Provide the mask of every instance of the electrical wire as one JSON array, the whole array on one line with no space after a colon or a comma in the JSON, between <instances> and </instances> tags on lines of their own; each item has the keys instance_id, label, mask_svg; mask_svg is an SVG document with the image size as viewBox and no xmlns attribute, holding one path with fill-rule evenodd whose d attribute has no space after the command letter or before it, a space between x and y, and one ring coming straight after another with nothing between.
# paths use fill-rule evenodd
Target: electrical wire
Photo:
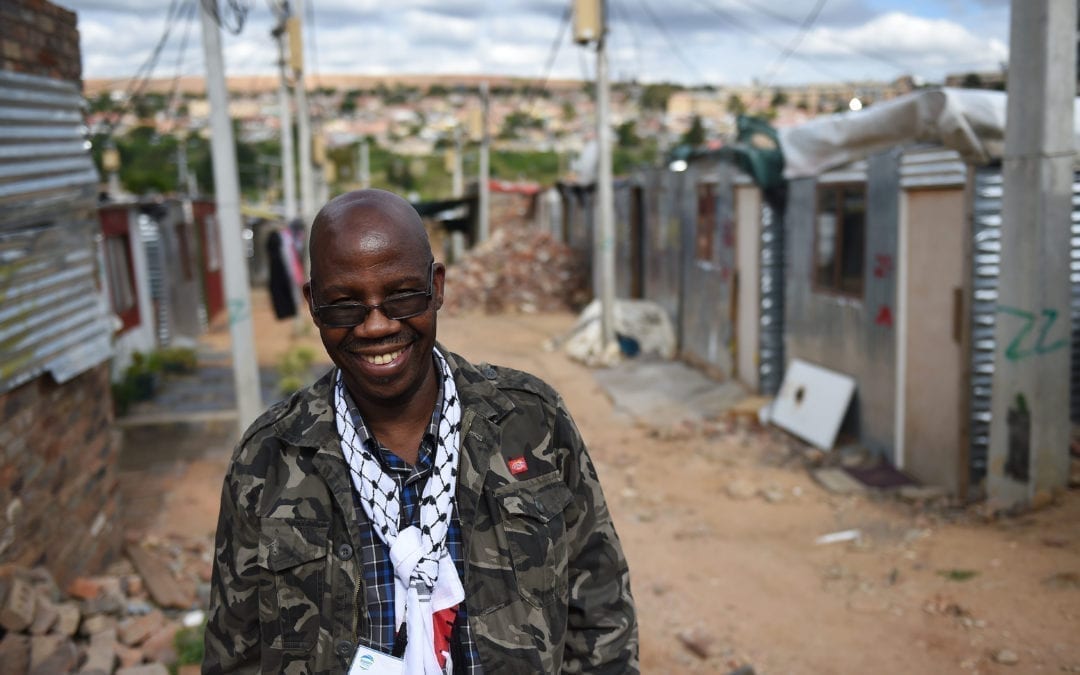
<instances>
[{"instance_id":1,"label":"electrical wire","mask_svg":"<svg viewBox=\"0 0 1080 675\"><path fill-rule=\"evenodd\" d=\"M634 60L636 67L633 71L639 75L644 71L641 53L642 55L642 44L639 33L635 24L629 15L629 10L621 9L617 10L619 4L613 0L608 0L608 6L612 11L612 18L619 21L622 25L626 27L631 36L631 44L634 51ZM637 80L637 76L632 79Z\"/></svg>"},{"instance_id":2,"label":"electrical wire","mask_svg":"<svg viewBox=\"0 0 1080 675\"><path fill-rule=\"evenodd\" d=\"M732 14L718 7L708 0L694 0L701 6L711 11L730 24L741 30L756 36L782 53L787 47L749 24L737 18ZM814 58L795 53L795 58L802 60L811 68L826 76L830 79L851 84L852 83L847 77L820 65Z\"/></svg>"},{"instance_id":3,"label":"electrical wire","mask_svg":"<svg viewBox=\"0 0 1080 675\"><path fill-rule=\"evenodd\" d=\"M175 72L171 86L171 92L168 107L170 117L177 117L178 103L180 95L180 80L183 68L183 63L193 20L197 10L196 2L188 2L184 7L179 18L185 22L175 66Z\"/></svg>"},{"instance_id":4,"label":"electrical wire","mask_svg":"<svg viewBox=\"0 0 1080 675\"><path fill-rule=\"evenodd\" d=\"M166 16L164 27L162 33L147 59L139 68L131 79L122 98L122 102L120 106L112 111L112 117L105 123L104 136L111 137L116 127L122 119L131 109L140 97L147 86L163 50L168 41L174 23L183 7L182 2L188 4L195 0L171 0Z\"/></svg>"},{"instance_id":5,"label":"electrical wire","mask_svg":"<svg viewBox=\"0 0 1080 675\"><path fill-rule=\"evenodd\" d=\"M638 4L643 10L654 25L662 34L675 54L700 82L705 82L705 79L692 61L688 59L679 46L656 15L648 4L647 0L638 0Z\"/></svg>"},{"instance_id":6,"label":"electrical wire","mask_svg":"<svg viewBox=\"0 0 1080 675\"><path fill-rule=\"evenodd\" d=\"M568 4L564 9L556 36L551 46L542 77L532 88L532 93L528 108L532 113L534 111L537 99L541 92L546 92L550 76L557 56L567 29L569 25L572 12L571 6Z\"/></svg>"},{"instance_id":7,"label":"electrical wire","mask_svg":"<svg viewBox=\"0 0 1080 675\"><path fill-rule=\"evenodd\" d=\"M214 20L217 25L234 35L239 35L242 31L250 8L248 0L225 0L225 4L231 16L231 21L220 12L219 0L202 0L202 5Z\"/></svg>"},{"instance_id":8,"label":"electrical wire","mask_svg":"<svg viewBox=\"0 0 1080 675\"><path fill-rule=\"evenodd\" d=\"M912 70L905 64L877 53L861 49L845 43L836 43L839 47L853 54L865 57L895 68L902 72L908 72ZM751 0L734 0L740 4L760 14L798 27L801 23L790 16L778 12Z\"/></svg>"},{"instance_id":9,"label":"electrical wire","mask_svg":"<svg viewBox=\"0 0 1080 675\"><path fill-rule=\"evenodd\" d=\"M771 85L773 76L777 73L791 55L796 51L809 30L816 20L828 0L817 0L816 4L807 15L800 26L798 32L786 49L780 54L778 58L766 72L764 79L766 89Z\"/></svg>"}]
</instances>

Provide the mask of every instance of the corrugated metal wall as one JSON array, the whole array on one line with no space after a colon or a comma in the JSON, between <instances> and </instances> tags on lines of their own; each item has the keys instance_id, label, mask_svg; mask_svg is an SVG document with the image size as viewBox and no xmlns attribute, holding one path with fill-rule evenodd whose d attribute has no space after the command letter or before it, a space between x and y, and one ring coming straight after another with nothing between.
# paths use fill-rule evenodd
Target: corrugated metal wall
<instances>
[{"instance_id":1,"label":"corrugated metal wall","mask_svg":"<svg viewBox=\"0 0 1080 675\"><path fill-rule=\"evenodd\" d=\"M991 398L995 343L994 333L1000 269L1003 179L999 166L976 170L974 183L973 228L972 302L970 319L972 328L971 370L972 374L970 415L971 425L970 456L970 475L972 484L976 484L986 476L989 451L989 433L991 413ZM1080 172L1074 175L1071 226L1071 266L1070 281L1072 286L1071 309L1071 381L1070 415L1073 422L1080 422L1080 306Z\"/></svg>"},{"instance_id":2,"label":"corrugated metal wall","mask_svg":"<svg viewBox=\"0 0 1080 675\"><path fill-rule=\"evenodd\" d=\"M97 173L91 159L82 114L82 96L72 83L0 71L0 393L8 391L48 370L61 383L111 356L111 321L106 296L102 293L99 256L100 229L95 216Z\"/></svg>"},{"instance_id":3,"label":"corrugated metal wall","mask_svg":"<svg viewBox=\"0 0 1080 675\"><path fill-rule=\"evenodd\" d=\"M735 234L734 185L738 169L726 162L692 163L685 173L689 202L683 212L683 233L684 269L681 299L680 346L682 355L693 363L709 366L725 376L734 374L734 322Z\"/></svg>"},{"instance_id":4,"label":"corrugated metal wall","mask_svg":"<svg viewBox=\"0 0 1080 675\"><path fill-rule=\"evenodd\" d=\"M815 178L801 178L790 181L784 222L786 262L784 324L785 358L805 360L856 378L857 386L852 411L854 426L850 428L865 447L878 454L887 454L894 445L895 427L896 334L892 319L896 294L896 280L891 266L897 255L900 150L891 150ZM862 183L867 185L863 293L853 297L814 289L813 285L814 241L818 183ZM879 260L889 260L888 269L876 274Z\"/></svg>"},{"instance_id":5,"label":"corrugated metal wall","mask_svg":"<svg viewBox=\"0 0 1080 675\"><path fill-rule=\"evenodd\" d=\"M765 395L774 395L779 391L784 371L784 228L782 215L768 201L763 199L761 210L760 255L759 364L758 368L760 392Z\"/></svg>"}]
</instances>

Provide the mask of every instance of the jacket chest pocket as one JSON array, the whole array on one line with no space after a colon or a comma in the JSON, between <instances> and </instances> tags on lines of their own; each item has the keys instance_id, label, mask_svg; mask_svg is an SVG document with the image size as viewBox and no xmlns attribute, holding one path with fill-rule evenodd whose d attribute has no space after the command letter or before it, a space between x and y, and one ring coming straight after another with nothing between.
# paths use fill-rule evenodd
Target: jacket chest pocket
<instances>
[{"instance_id":1,"label":"jacket chest pocket","mask_svg":"<svg viewBox=\"0 0 1080 675\"><path fill-rule=\"evenodd\" d=\"M309 651L317 639L324 604L329 524L317 521L270 518L262 518L260 525L260 537L258 551L258 565L265 570L260 583L259 604L260 621L269 634L263 633L264 644L271 649Z\"/></svg>"},{"instance_id":2,"label":"jacket chest pocket","mask_svg":"<svg viewBox=\"0 0 1080 675\"><path fill-rule=\"evenodd\" d=\"M529 480L502 486L493 495L500 506L503 517L501 526L505 534L510 559L521 596L535 606L542 607L552 602L565 599L567 591L567 554L565 510L572 500L572 495L557 473L550 473Z\"/></svg>"}]
</instances>

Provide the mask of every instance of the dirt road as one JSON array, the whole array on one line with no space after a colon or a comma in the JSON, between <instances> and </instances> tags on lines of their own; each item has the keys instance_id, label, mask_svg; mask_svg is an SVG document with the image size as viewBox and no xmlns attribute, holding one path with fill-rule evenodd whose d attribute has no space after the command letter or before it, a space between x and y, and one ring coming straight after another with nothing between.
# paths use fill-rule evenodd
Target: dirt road
<instances>
[{"instance_id":1,"label":"dirt road","mask_svg":"<svg viewBox=\"0 0 1080 675\"><path fill-rule=\"evenodd\" d=\"M732 426L701 432L661 433L618 416L588 369L539 347L544 339L565 332L574 319L568 315L440 317L439 336L446 346L471 358L526 369L546 379L562 392L591 450L631 565L632 583L640 616L642 670L649 673L723 673L748 664L758 673L1033 673L1080 672L1080 492L1070 491L1056 505L1016 519L986 521L971 510L948 512L881 497L834 495L812 480L795 445L781 434ZM159 536L211 537L227 449L223 447L163 474L164 503L151 525ZM289 346L302 343L322 348L314 334L296 337L290 324L273 322L257 296L256 331L260 361L273 364ZM818 536L855 527L863 534L858 541L815 545ZM207 338L219 346L228 345L226 328L218 326Z\"/></svg>"}]
</instances>

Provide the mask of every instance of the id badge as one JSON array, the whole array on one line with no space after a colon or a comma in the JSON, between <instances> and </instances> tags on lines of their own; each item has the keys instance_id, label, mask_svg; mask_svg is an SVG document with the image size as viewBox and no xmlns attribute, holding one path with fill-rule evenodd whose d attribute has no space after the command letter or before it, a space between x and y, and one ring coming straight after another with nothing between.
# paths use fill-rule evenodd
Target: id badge
<instances>
[{"instance_id":1,"label":"id badge","mask_svg":"<svg viewBox=\"0 0 1080 675\"><path fill-rule=\"evenodd\" d=\"M361 645L357 649L347 675L404 675L404 660Z\"/></svg>"}]
</instances>

